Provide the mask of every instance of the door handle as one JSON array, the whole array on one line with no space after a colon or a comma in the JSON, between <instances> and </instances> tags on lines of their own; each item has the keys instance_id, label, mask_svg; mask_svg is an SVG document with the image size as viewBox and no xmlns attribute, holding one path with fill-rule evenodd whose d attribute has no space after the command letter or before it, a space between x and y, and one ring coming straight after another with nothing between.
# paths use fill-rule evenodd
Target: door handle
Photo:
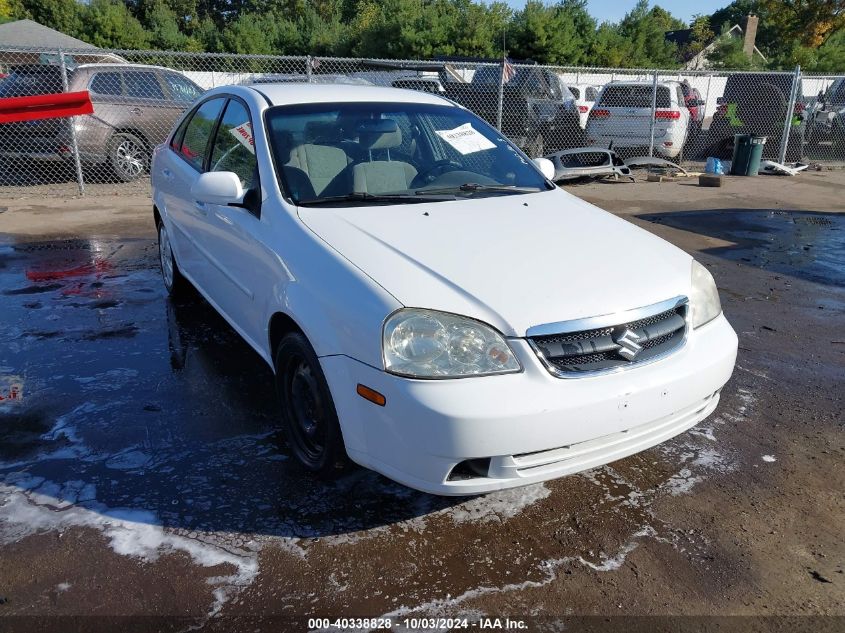
<instances>
[{"instance_id":1,"label":"door handle","mask_svg":"<svg viewBox=\"0 0 845 633\"><path fill-rule=\"evenodd\" d=\"M194 204L195 208L199 211L200 215L207 216L208 210L206 203L201 201L195 201Z\"/></svg>"},{"instance_id":2,"label":"door handle","mask_svg":"<svg viewBox=\"0 0 845 633\"><path fill-rule=\"evenodd\" d=\"M131 114L140 115L142 112L141 108L137 107L130 108L130 110Z\"/></svg>"},{"instance_id":3,"label":"door handle","mask_svg":"<svg viewBox=\"0 0 845 633\"><path fill-rule=\"evenodd\" d=\"M173 179L173 174L169 169L165 168L161 171L162 176L167 180L170 181L174 180Z\"/></svg>"}]
</instances>

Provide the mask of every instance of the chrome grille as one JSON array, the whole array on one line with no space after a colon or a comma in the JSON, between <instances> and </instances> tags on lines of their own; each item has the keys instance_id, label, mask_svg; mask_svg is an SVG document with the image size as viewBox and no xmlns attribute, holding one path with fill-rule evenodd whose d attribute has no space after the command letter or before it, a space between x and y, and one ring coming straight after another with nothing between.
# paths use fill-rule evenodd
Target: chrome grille
<instances>
[{"instance_id":1,"label":"chrome grille","mask_svg":"<svg viewBox=\"0 0 845 633\"><path fill-rule=\"evenodd\" d=\"M682 297L617 316L617 323L613 325L598 322L612 317L585 320L584 324L600 326L569 332L566 323L558 324L563 331L559 333L541 333L533 335L530 329L528 338L533 348L550 372L559 377L574 377L623 369L651 362L680 348L684 343L687 325L687 299ZM550 326L542 326L536 329L548 330Z\"/></svg>"}]
</instances>

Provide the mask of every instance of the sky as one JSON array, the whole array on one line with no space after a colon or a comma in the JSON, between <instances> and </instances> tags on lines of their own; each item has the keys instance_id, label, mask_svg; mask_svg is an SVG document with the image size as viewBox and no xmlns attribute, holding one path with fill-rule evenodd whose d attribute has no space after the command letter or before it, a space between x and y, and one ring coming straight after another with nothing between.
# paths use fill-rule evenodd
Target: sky
<instances>
[{"instance_id":1,"label":"sky","mask_svg":"<svg viewBox=\"0 0 845 633\"><path fill-rule=\"evenodd\" d=\"M688 23L694 14L711 14L716 10L730 4L730 0L661 0L656 3L668 10L675 16ZM617 22L636 5L637 0L588 0L587 4L589 12L600 23L604 21ZM520 8L525 5L525 0L506 0L511 7Z\"/></svg>"}]
</instances>

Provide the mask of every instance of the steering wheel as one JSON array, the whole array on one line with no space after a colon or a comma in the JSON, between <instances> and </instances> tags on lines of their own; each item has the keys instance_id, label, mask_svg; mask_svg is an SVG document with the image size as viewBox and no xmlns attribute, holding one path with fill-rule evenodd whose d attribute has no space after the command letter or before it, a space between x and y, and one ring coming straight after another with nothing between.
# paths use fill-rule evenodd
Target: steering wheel
<instances>
[{"instance_id":1,"label":"steering wheel","mask_svg":"<svg viewBox=\"0 0 845 633\"><path fill-rule=\"evenodd\" d=\"M443 159L437 161L430 167L426 170L417 174L413 180L413 186L418 186L431 183L439 176L448 171L453 171L463 169L462 165L450 159Z\"/></svg>"}]
</instances>

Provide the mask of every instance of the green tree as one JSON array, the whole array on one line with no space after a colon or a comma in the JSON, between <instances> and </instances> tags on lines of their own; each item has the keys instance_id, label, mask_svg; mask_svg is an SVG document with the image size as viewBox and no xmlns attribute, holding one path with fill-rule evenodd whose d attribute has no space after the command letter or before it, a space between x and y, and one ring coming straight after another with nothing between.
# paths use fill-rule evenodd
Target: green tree
<instances>
[{"instance_id":1,"label":"green tree","mask_svg":"<svg viewBox=\"0 0 845 633\"><path fill-rule=\"evenodd\" d=\"M220 37L220 42L222 49L228 52L243 54L276 54L276 31L275 16L268 14L243 13L224 29Z\"/></svg>"},{"instance_id":2,"label":"green tree","mask_svg":"<svg viewBox=\"0 0 845 633\"><path fill-rule=\"evenodd\" d=\"M845 29L841 29L829 37L827 41L817 50L814 62L805 68L809 71L831 73L842 73L845 68Z\"/></svg>"},{"instance_id":3,"label":"green tree","mask_svg":"<svg viewBox=\"0 0 845 633\"><path fill-rule=\"evenodd\" d=\"M665 40L665 31L677 29L679 22L659 6L649 9L649 0L639 0L637 4L620 22L618 28L618 33L630 43L629 55L626 59L625 65L629 67L659 67L670 68L678 65L678 53L676 45Z\"/></svg>"},{"instance_id":4,"label":"green tree","mask_svg":"<svg viewBox=\"0 0 845 633\"><path fill-rule=\"evenodd\" d=\"M22 0L11 5L17 4L15 18L28 18L46 26L71 35L78 33L81 26L81 15L84 8L75 0Z\"/></svg>"},{"instance_id":5,"label":"green tree","mask_svg":"<svg viewBox=\"0 0 845 633\"><path fill-rule=\"evenodd\" d=\"M577 0L566 0L556 5L546 5L540 0L528 0L524 8L515 15L509 31L510 35L508 47L513 56L543 63L560 64L575 64L584 62L595 28L595 23L586 11L585 3Z\"/></svg>"},{"instance_id":6,"label":"green tree","mask_svg":"<svg viewBox=\"0 0 845 633\"><path fill-rule=\"evenodd\" d=\"M632 53L632 44L620 31L618 25L606 22L600 25L596 33L590 50L589 57L596 66L609 67L624 67L629 66L630 57Z\"/></svg>"},{"instance_id":7,"label":"green tree","mask_svg":"<svg viewBox=\"0 0 845 633\"><path fill-rule=\"evenodd\" d=\"M157 0L146 5L144 14L141 20L149 35L151 46L156 49L167 50L195 50L200 49L200 44L195 40L184 33L180 28L180 22L176 13L165 0Z\"/></svg>"},{"instance_id":8,"label":"green tree","mask_svg":"<svg viewBox=\"0 0 845 633\"><path fill-rule=\"evenodd\" d=\"M126 5L115 0L92 0L84 9L82 16L82 26L80 30L80 34L84 40L99 47L108 48L141 49L148 48L150 44L150 38L148 33L141 24L130 12Z\"/></svg>"}]
</instances>

